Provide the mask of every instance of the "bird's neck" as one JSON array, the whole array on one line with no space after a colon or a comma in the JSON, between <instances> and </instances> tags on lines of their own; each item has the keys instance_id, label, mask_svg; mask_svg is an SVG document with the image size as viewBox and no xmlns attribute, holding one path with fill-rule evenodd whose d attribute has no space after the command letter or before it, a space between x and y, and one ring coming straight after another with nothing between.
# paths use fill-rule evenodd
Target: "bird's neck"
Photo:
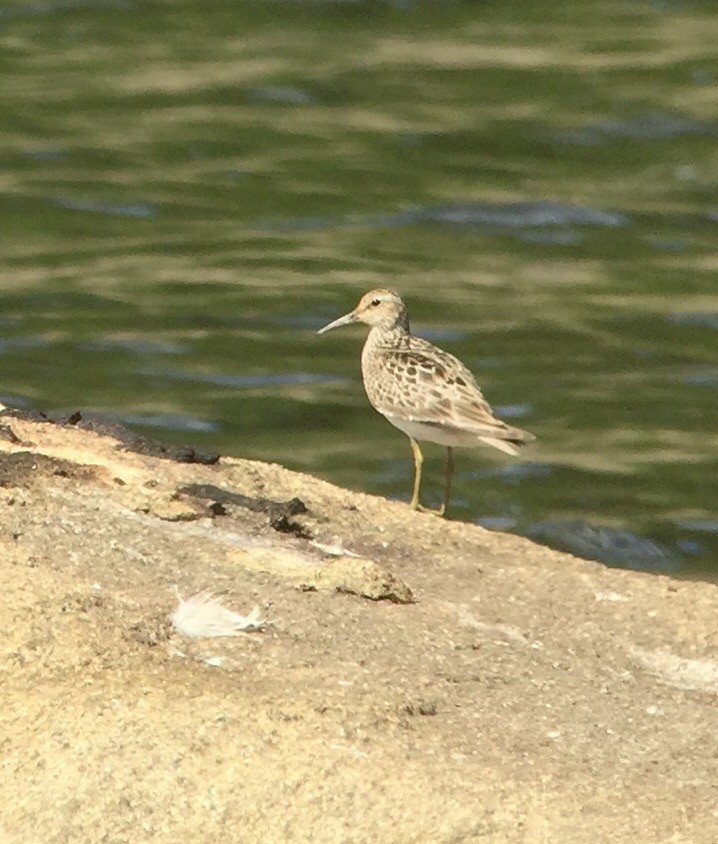
<instances>
[{"instance_id":1,"label":"bird's neck","mask_svg":"<svg viewBox=\"0 0 718 844\"><path fill-rule=\"evenodd\" d=\"M410 328L408 318L406 314L400 314L393 323L373 326L369 333L369 338L372 338L373 342L379 342L382 344L410 336Z\"/></svg>"},{"instance_id":2,"label":"bird's neck","mask_svg":"<svg viewBox=\"0 0 718 844\"><path fill-rule=\"evenodd\" d=\"M403 347L410 339L408 320L401 323L396 323L392 326L374 326L370 331L367 337L364 347L364 355L370 355L374 352L380 352L381 349L389 348L394 349Z\"/></svg>"}]
</instances>

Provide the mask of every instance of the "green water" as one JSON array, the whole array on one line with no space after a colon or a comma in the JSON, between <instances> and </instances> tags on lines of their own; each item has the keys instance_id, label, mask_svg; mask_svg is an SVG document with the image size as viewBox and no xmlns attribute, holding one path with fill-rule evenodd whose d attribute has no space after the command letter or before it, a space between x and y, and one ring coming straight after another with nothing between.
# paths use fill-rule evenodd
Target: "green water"
<instances>
[{"instance_id":1,"label":"green water","mask_svg":"<svg viewBox=\"0 0 718 844\"><path fill-rule=\"evenodd\" d=\"M359 295L373 286L393 286L407 299L415 330L457 354L474 370L492 404L540 438L518 463L485 450L459 453L455 516L521 532L618 564L712 576L718 569L717 469L718 343L718 12L710 2L329 2L50 0L0 4L0 217L0 392L7 403L49 409L104 411L161 437L288 465L356 489L407 499L411 473L409 443L368 406L359 380L360 329L315 336L315 329L353 307ZM426 503L440 498L441 450L427 446Z\"/></svg>"}]
</instances>

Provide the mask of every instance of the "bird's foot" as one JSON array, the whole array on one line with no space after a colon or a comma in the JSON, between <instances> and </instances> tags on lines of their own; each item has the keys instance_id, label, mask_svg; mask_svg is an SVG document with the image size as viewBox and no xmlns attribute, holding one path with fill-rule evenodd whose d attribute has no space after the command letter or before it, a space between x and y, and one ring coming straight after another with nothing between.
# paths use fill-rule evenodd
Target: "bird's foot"
<instances>
[{"instance_id":1,"label":"bird's foot","mask_svg":"<svg viewBox=\"0 0 718 844\"><path fill-rule=\"evenodd\" d=\"M418 512L430 514L435 515L439 517L445 518L447 509L445 504L438 509L426 507L417 502L412 502L411 505L412 509Z\"/></svg>"}]
</instances>

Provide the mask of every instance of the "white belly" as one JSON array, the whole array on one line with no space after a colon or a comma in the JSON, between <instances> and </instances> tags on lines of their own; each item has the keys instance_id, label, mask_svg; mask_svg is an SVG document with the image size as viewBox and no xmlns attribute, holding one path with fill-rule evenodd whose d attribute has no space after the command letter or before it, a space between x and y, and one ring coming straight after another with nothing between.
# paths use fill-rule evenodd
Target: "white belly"
<instances>
[{"instance_id":1,"label":"white belly","mask_svg":"<svg viewBox=\"0 0 718 844\"><path fill-rule=\"evenodd\" d=\"M507 454L514 456L518 454L518 450L514 444L508 441L489 436L482 436L478 434L459 430L446 426L427 424L389 415L384 416L390 423L410 437L418 441L426 441L446 446L474 448L483 445L491 446Z\"/></svg>"},{"instance_id":2,"label":"white belly","mask_svg":"<svg viewBox=\"0 0 718 844\"><path fill-rule=\"evenodd\" d=\"M418 441L426 441L446 446L457 447L476 447L480 445L481 441L478 435L473 433L460 431L452 428L412 421L408 419L387 415L385 417L390 423L410 437Z\"/></svg>"}]
</instances>

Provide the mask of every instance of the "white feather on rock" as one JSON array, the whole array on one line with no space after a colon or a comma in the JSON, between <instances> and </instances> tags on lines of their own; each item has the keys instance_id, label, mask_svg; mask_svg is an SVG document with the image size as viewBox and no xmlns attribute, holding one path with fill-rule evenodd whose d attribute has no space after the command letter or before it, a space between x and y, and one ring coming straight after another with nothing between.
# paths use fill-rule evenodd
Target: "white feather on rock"
<instances>
[{"instance_id":1,"label":"white feather on rock","mask_svg":"<svg viewBox=\"0 0 718 844\"><path fill-rule=\"evenodd\" d=\"M185 600L177 593L179 604L176 610L170 616L173 627L177 632L185 636L195 638L206 638L241 635L250 631L262 630L274 622L261 618L261 609L255 606L249 614L243 615L226 608L212 592L205 590L189 597Z\"/></svg>"}]
</instances>

